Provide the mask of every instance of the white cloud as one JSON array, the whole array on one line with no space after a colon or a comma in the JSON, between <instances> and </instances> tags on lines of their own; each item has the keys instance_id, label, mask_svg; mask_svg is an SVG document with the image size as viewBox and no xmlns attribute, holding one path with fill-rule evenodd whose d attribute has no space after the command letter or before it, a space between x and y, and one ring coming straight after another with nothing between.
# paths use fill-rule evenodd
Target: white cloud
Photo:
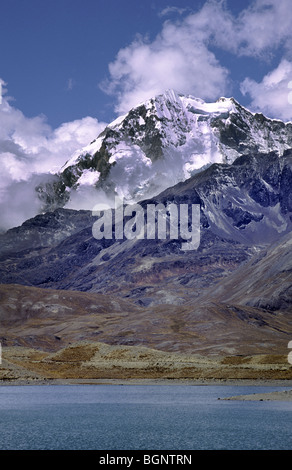
<instances>
[{"instance_id":1,"label":"white cloud","mask_svg":"<svg viewBox=\"0 0 292 470\"><path fill-rule=\"evenodd\" d=\"M223 0L210 0L205 3L201 10L197 13L190 15L187 20L204 40L216 45L221 48L242 56L269 58L271 53L281 45L289 51L291 44L292 32L291 28L292 20L291 0L255 0L245 9L240 12L238 16L234 16L227 8L227 2Z\"/></svg>"},{"instance_id":2,"label":"white cloud","mask_svg":"<svg viewBox=\"0 0 292 470\"><path fill-rule=\"evenodd\" d=\"M83 147L96 138L106 125L91 117L86 117L82 119L64 123L56 129L52 129L48 124L44 116L39 116L32 118L26 117L21 111L10 105L9 100L4 93L0 107L0 154L1 168L0 191L0 208L1 214L0 229L7 229L13 226L20 224L29 217L34 216L40 208L34 189L44 176L59 171L74 152Z\"/></svg>"},{"instance_id":3,"label":"white cloud","mask_svg":"<svg viewBox=\"0 0 292 470\"><path fill-rule=\"evenodd\" d=\"M243 11L239 17L239 26L237 29L237 41L239 45L241 54L254 56L263 54L265 52L273 50L281 45L290 51L292 34L291 26L292 22L292 9L290 0L256 0L250 7Z\"/></svg>"},{"instance_id":4,"label":"white cloud","mask_svg":"<svg viewBox=\"0 0 292 470\"><path fill-rule=\"evenodd\" d=\"M207 100L214 100L220 96L232 94L229 71L220 64L211 48L215 46L219 49L233 53L236 57L244 56L268 60L281 45L287 55L292 49L292 9L290 0L255 0L237 16L229 12L227 2L223 0L209 0L197 11L177 20L165 21L161 31L152 42L146 37L138 37L129 45L119 51L114 61L109 64L109 80L102 84L102 89L108 93L116 96L117 100L116 112L124 113L137 104L169 88L173 88L180 92L194 95ZM163 14L174 13L181 14L182 10L175 7L169 7L162 12Z\"/></svg>"},{"instance_id":5,"label":"white cloud","mask_svg":"<svg viewBox=\"0 0 292 470\"><path fill-rule=\"evenodd\" d=\"M69 78L67 81L66 91L67 89L67 91L71 91L75 85L75 80L73 78Z\"/></svg>"},{"instance_id":6,"label":"white cloud","mask_svg":"<svg viewBox=\"0 0 292 470\"><path fill-rule=\"evenodd\" d=\"M103 90L109 93L116 94L118 99L116 110L119 113L127 112L130 108L147 99L166 90L171 88L183 93L192 94L205 99L213 99L225 93L228 76L227 70L219 64L215 56L196 35L191 33L189 24L174 24L166 21L161 32L151 44L144 38L140 37L127 47L119 51L115 61L109 65L110 79L107 83L103 85Z\"/></svg>"},{"instance_id":7,"label":"white cloud","mask_svg":"<svg viewBox=\"0 0 292 470\"><path fill-rule=\"evenodd\" d=\"M237 33L236 40L239 54L263 58L269 58L280 52L279 65L264 76L260 82L248 77L241 83L241 93L251 96L250 108L255 111L260 111L270 117L287 121L292 120L292 105L288 102L289 92L288 85L292 78L292 9L290 0L256 0L251 7L242 12L239 18L240 22L240 27Z\"/></svg>"},{"instance_id":8,"label":"white cloud","mask_svg":"<svg viewBox=\"0 0 292 470\"><path fill-rule=\"evenodd\" d=\"M251 109L255 111L259 111L272 118L277 118L286 121L292 121L292 103L289 102L289 94L291 91L291 86L289 86L292 78L292 63L283 58L278 67L266 75L260 83L247 77L241 84L241 90L244 95L249 94L251 98Z\"/></svg>"},{"instance_id":9,"label":"white cloud","mask_svg":"<svg viewBox=\"0 0 292 470\"><path fill-rule=\"evenodd\" d=\"M165 8L159 13L159 16L164 17L162 16L167 16L173 14L177 14L181 15L190 10L188 9L190 8L181 8L174 6L169 6Z\"/></svg>"},{"instance_id":10,"label":"white cloud","mask_svg":"<svg viewBox=\"0 0 292 470\"><path fill-rule=\"evenodd\" d=\"M6 84L3 79L0 78L0 106L2 103L2 99L5 92L4 89L4 87Z\"/></svg>"}]
</instances>

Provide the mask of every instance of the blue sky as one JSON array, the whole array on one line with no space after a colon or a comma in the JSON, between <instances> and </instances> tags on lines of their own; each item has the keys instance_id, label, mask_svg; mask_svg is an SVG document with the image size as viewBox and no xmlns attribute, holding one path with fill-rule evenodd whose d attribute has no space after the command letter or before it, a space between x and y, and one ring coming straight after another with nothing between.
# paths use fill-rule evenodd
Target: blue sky
<instances>
[{"instance_id":1,"label":"blue sky","mask_svg":"<svg viewBox=\"0 0 292 470\"><path fill-rule=\"evenodd\" d=\"M42 175L59 170L73 154L97 137L107 124L139 103L169 88L213 102L221 96L232 96L252 111L260 111L269 117L288 121L292 121L292 0L1 0L0 11L0 144L1 173L0 178L0 207L4 226L10 226L30 216L36 211L32 206L32 196L35 184ZM9 207L8 214L4 215L4 207ZM24 188L32 188L30 196Z\"/></svg>"},{"instance_id":2,"label":"blue sky","mask_svg":"<svg viewBox=\"0 0 292 470\"><path fill-rule=\"evenodd\" d=\"M44 114L49 124L54 128L66 122L91 116L105 122L114 119L117 100L118 85L111 96L99 87L106 79L110 79L109 65L115 61L118 53L124 48L129 48L138 35L142 36L141 42L151 45L162 31L166 21L177 25L177 31L184 28L183 24L179 25L182 20L199 13L207 2L200 0L68 0L1 0L0 29L0 76L7 84L7 94L15 99L11 104L22 111L28 118ZM227 96L233 96L246 106L252 101L249 95L245 96L240 92L240 84L247 77L260 82L267 73L278 66L283 52L280 47L271 47L268 51L261 50L262 58L257 54L239 55L238 51L232 52L222 45L216 46L216 42L206 47L206 51L212 51L222 67L226 67L229 73L230 83L224 88L224 79L218 81L218 98L224 91ZM270 3L238 0L228 0L224 8L236 19L241 12L256 3ZM187 91L184 83L182 92L188 91L191 95L196 90L192 83ZM216 92L202 98L216 99ZM218 20L218 28L220 24L220 13L216 12ZM284 2L291 9L290 0ZM259 35L262 27L259 21ZM212 7L208 10L212 17ZM189 55L182 59L189 60Z\"/></svg>"},{"instance_id":3,"label":"blue sky","mask_svg":"<svg viewBox=\"0 0 292 470\"><path fill-rule=\"evenodd\" d=\"M0 27L0 76L7 84L9 95L15 99L13 104L24 112L26 116L31 117L44 113L54 128L64 122L89 116L93 116L108 122L116 117L113 109L114 97L109 97L98 86L108 75L108 66L121 48L130 44L138 33L153 38L158 34L165 19L160 16L160 12L169 5L168 0L161 0L154 2L146 0L3 0L1 4ZM203 2L191 2L195 7Z\"/></svg>"}]
</instances>

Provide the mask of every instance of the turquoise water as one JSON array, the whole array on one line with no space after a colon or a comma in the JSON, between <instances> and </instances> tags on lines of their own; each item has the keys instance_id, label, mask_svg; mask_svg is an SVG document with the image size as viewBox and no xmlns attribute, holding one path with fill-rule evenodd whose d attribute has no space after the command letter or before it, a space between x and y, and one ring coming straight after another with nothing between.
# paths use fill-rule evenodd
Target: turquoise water
<instances>
[{"instance_id":1,"label":"turquoise water","mask_svg":"<svg viewBox=\"0 0 292 470\"><path fill-rule=\"evenodd\" d=\"M70 385L65 386L51 385L47 386L0 386L0 450L7 450L224 450L292 450L292 402L261 402L223 401L217 399L240 394L266 392L284 389L279 387L258 387L157 385L153 386L115 385Z\"/></svg>"}]
</instances>

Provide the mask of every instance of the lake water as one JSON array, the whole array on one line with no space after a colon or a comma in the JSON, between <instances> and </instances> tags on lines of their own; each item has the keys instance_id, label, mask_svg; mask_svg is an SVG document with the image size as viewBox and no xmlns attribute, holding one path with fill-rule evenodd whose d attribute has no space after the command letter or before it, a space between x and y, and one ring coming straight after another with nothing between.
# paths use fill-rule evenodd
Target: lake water
<instances>
[{"instance_id":1,"label":"lake water","mask_svg":"<svg viewBox=\"0 0 292 470\"><path fill-rule=\"evenodd\" d=\"M292 450L292 402L269 402L223 401L217 399L240 394L268 392L287 389L280 387L152 385L44 385L40 386L0 386L0 450L177 450Z\"/></svg>"}]
</instances>

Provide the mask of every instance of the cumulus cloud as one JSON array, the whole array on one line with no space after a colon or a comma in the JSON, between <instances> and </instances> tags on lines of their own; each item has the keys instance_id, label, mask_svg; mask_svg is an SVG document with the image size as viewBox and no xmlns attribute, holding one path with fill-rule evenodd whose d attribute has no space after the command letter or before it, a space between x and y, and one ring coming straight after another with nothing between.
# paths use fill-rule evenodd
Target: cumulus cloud
<instances>
[{"instance_id":1,"label":"cumulus cloud","mask_svg":"<svg viewBox=\"0 0 292 470\"><path fill-rule=\"evenodd\" d=\"M206 100L213 100L223 95L232 95L231 81L229 72L219 61L215 54L216 48L233 54L237 57L251 57L257 60L269 60L280 46L288 56L292 51L292 10L290 0L256 0L235 16L228 8L228 3L223 0L208 0L199 11L182 16L184 11L175 7L166 8L161 12L163 16L177 13L180 18L165 21L159 34L152 40L146 37L139 36L130 44L119 51L114 61L109 64L109 79L101 84L103 90L117 97L116 111L123 114L131 107L169 88L173 88L180 92L197 96Z\"/></svg>"},{"instance_id":2,"label":"cumulus cloud","mask_svg":"<svg viewBox=\"0 0 292 470\"><path fill-rule=\"evenodd\" d=\"M291 0L256 0L251 6L242 12L239 17L239 23L236 29L236 41L239 46L239 53L246 55L261 55L281 46L285 48L287 52L291 52L291 46L292 30L291 32L292 17Z\"/></svg>"},{"instance_id":3,"label":"cumulus cloud","mask_svg":"<svg viewBox=\"0 0 292 470\"><path fill-rule=\"evenodd\" d=\"M247 77L241 84L241 90L244 95L249 94L251 98L251 109L255 111L260 111L272 118L278 118L287 121L292 121L292 103L288 96L291 92L292 84L291 80L292 76L292 63L283 58L278 67L266 75L260 83Z\"/></svg>"},{"instance_id":4,"label":"cumulus cloud","mask_svg":"<svg viewBox=\"0 0 292 470\"><path fill-rule=\"evenodd\" d=\"M26 117L21 111L11 105L6 93L6 89L2 86L3 97L0 107L0 152L1 168L0 191L0 208L1 214L0 229L5 230L21 223L29 217L33 216L40 210L40 205L34 190L35 186L50 175L59 171L72 154L86 145L95 138L104 128L106 124L102 123L91 117L86 117L82 119L64 123L56 129L52 129L48 124L44 116L38 116L31 118Z\"/></svg>"},{"instance_id":5,"label":"cumulus cloud","mask_svg":"<svg viewBox=\"0 0 292 470\"><path fill-rule=\"evenodd\" d=\"M235 17L228 8L228 3L223 0L208 0L198 13L190 14L185 20L185 24L189 24L192 34L196 33L201 40L209 44L213 44L223 49L234 53L239 56L245 56L265 58L269 58L271 53L277 48L281 46L288 51L290 51L292 34L291 29L292 17L291 0L254 0L248 7L244 9Z\"/></svg>"},{"instance_id":6,"label":"cumulus cloud","mask_svg":"<svg viewBox=\"0 0 292 470\"><path fill-rule=\"evenodd\" d=\"M102 89L110 94L116 95L117 101L116 112L123 113L139 103L170 88L186 94L193 94L207 100L215 98L226 93L228 78L228 70L220 65L213 52L210 51L202 39L201 34L193 28L189 19L175 22L165 21L161 33L151 42L146 38L139 36L128 46L119 51L114 62L109 64L110 79L102 84Z\"/></svg>"}]
</instances>

